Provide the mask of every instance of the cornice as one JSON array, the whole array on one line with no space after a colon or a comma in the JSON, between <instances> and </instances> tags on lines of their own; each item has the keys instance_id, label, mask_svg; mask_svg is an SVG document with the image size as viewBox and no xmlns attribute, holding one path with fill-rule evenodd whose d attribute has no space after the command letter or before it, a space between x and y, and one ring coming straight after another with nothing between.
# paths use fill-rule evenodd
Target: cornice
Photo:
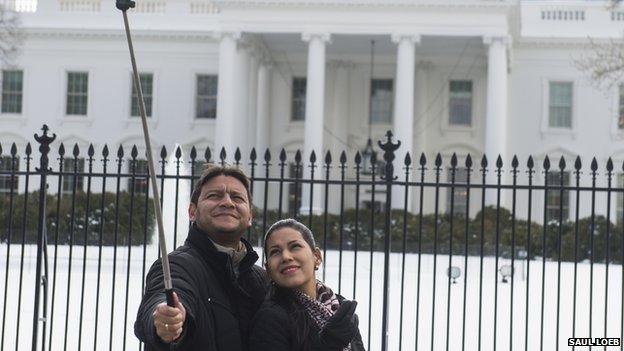
<instances>
[{"instance_id":1,"label":"cornice","mask_svg":"<svg viewBox=\"0 0 624 351\"><path fill-rule=\"evenodd\" d=\"M413 7L424 8L472 8L476 9L483 8L505 9L516 6L515 1L511 0L490 1L484 0L213 0L212 2L220 8L232 8L250 6L277 7L288 6L319 7L333 7L390 8Z\"/></svg>"},{"instance_id":2,"label":"cornice","mask_svg":"<svg viewBox=\"0 0 624 351\"><path fill-rule=\"evenodd\" d=\"M534 48L586 48L590 41L586 38L557 38L553 37L549 38L525 37L520 37L515 40L515 47Z\"/></svg>"},{"instance_id":3,"label":"cornice","mask_svg":"<svg viewBox=\"0 0 624 351\"><path fill-rule=\"evenodd\" d=\"M91 29L87 30L81 29L53 28L29 28L24 30L27 37L34 38L109 38L114 39L125 38L125 34L122 30L102 29ZM216 36L214 31L210 30L202 31L190 31L140 30L134 29L131 34L135 38L164 39L190 39L211 42L215 41Z\"/></svg>"}]
</instances>

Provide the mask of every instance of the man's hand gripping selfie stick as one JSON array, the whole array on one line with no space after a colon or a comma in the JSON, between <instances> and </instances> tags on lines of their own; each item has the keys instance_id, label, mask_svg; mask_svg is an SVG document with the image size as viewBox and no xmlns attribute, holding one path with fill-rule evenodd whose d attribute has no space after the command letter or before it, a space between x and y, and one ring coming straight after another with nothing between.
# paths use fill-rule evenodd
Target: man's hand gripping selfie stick
<instances>
[{"instance_id":1,"label":"man's hand gripping selfie stick","mask_svg":"<svg viewBox=\"0 0 624 351\"><path fill-rule=\"evenodd\" d=\"M146 147L146 153L153 195L154 211L157 219L159 239L159 246L161 254L164 283L167 305L173 307L175 306L173 296L173 289L166 245L164 233L164 229L155 169L151 149L151 145L145 109L140 80L136 64L133 46L131 38L127 14L127 9L135 7L135 2L130 0L116 0L116 7L122 11L124 22L126 35L132 64L134 85L137 92L143 131Z\"/></svg>"}]
</instances>

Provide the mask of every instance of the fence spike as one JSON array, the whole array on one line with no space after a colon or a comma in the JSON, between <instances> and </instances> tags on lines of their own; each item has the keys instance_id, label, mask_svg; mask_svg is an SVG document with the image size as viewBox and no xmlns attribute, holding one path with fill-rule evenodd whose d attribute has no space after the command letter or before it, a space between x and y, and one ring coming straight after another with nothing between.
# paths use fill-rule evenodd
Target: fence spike
<instances>
[{"instance_id":1,"label":"fence spike","mask_svg":"<svg viewBox=\"0 0 624 351\"><path fill-rule=\"evenodd\" d=\"M210 163L211 157L212 156L211 153L210 147L207 146L205 151L204 154L204 158L206 163Z\"/></svg>"},{"instance_id":2,"label":"fence spike","mask_svg":"<svg viewBox=\"0 0 624 351\"><path fill-rule=\"evenodd\" d=\"M285 163L285 162L287 158L287 156L284 148L282 148L279 155L279 159L281 163Z\"/></svg>"},{"instance_id":3,"label":"fence spike","mask_svg":"<svg viewBox=\"0 0 624 351\"><path fill-rule=\"evenodd\" d=\"M512 161L512 168L516 169L519 165L519 163L518 159L516 155L514 155Z\"/></svg>"},{"instance_id":4,"label":"fence spike","mask_svg":"<svg viewBox=\"0 0 624 351\"><path fill-rule=\"evenodd\" d=\"M456 153L454 152L451 157L451 161L450 164L452 168L456 168L457 166L458 161L457 158Z\"/></svg>"},{"instance_id":5,"label":"fence spike","mask_svg":"<svg viewBox=\"0 0 624 351\"><path fill-rule=\"evenodd\" d=\"M94 155L94 149L93 144L90 144L88 149L87 156L88 154L89 158L92 158Z\"/></svg>"},{"instance_id":6,"label":"fence spike","mask_svg":"<svg viewBox=\"0 0 624 351\"><path fill-rule=\"evenodd\" d=\"M63 157L65 153L65 148L63 143L61 141L61 144L60 144L58 152L61 157Z\"/></svg>"},{"instance_id":7,"label":"fence spike","mask_svg":"<svg viewBox=\"0 0 624 351\"><path fill-rule=\"evenodd\" d=\"M613 163L611 157L609 157L607 163L607 170L610 174L613 170Z\"/></svg>"},{"instance_id":8,"label":"fence spike","mask_svg":"<svg viewBox=\"0 0 624 351\"><path fill-rule=\"evenodd\" d=\"M496 161L496 166L499 170L503 167L503 163L501 155L499 154Z\"/></svg>"},{"instance_id":9,"label":"fence spike","mask_svg":"<svg viewBox=\"0 0 624 351\"><path fill-rule=\"evenodd\" d=\"M436 168L440 168L442 164L442 158L440 153L438 153L435 160L435 164Z\"/></svg>"},{"instance_id":10,"label":"fence spike","mask_svg":"<svg viewBox=\"0 0 624 351\"><path fill-rule=\"evenodd\" d=\"M132 159L136 159L138 155L138 150L136 146L137 145L133 145L131 152L131 155Z\"/></svg>"},{"instance_id":11,"label":"fence spike","mask_svg":"<svg viewBox=\"0 0 624 351\"><path fill-rule=\"evenodd\" d=\"M32 152L32 150L31 143L29 142L26 147L26 156L30 156Z\"/></svg>"},{"instance_id":12,"label":"fence spike","mask_svg":"<svg viewBox=\"0 0 624 351\"><path fill-rule=\"evenodd\" d=\"M309 160L311 164L314 164L316 161L316 154L314 150L311 151L313 152L311 152Z\"/></svg>"},{"instance_id":13,"label":"fence spike","mask_svg":"<svg viewBox=\"0 0 624 351\"><path fill-rule=\"evenodd\" d=\"M196 146L192 146L190 153L190 159L193 161L195 161L197 156L197 151L195 147Z\"/></svg>"},{"instance_id":14,"label":"fence spike","mask_svg":"<svg viewBox=\"0 0 624 351\"><path fill-rule=\"evenodd\" d=\"M295 162L297 163L301 163L302 158L301 151L299 150L297 150L295 156Z\"/></svg>"},{"instance_id":15,"label":"fence spike","mask_svg":"<svg viewBox=\"0 0 624 351\"><path fill-rule=\"evenodd\" d=\"M237 147L235 151L234 158L236 166L237 165L239 165L242 158L241 152L239 147Z\"/></svg>"},{"instance_id":16,"label":"fence spike","mask_svg":"<svg viewBox=\"0 0 624 351\"><path fill-rule=\"evenodd\" d=\"M332 161L332 159L330 151L329 150L326 152L325 159L325 163L326 165L330 165Z\"/></svg>"},{"instance_id":17,"label":"fence spike","mask_svg":"<svg viewBox=\"0 0 624 351\"><path fill-rule=\"evenodd\" d=\"M75 143L73 148L73 152L72 153L75 158L79 156L79 147L77 143Z\"/></svg>"},{"instance_id":18,"label":"fence spike","mask_svg":"<svg viewBox=\"0 0 624 351\"><path fill-rule=\"evenodd\" d=\"M427 161L424 152L422 152L419 161L420 166L424 167L425 166Z\"/></svg>"},{"instance_id":19,"label":"fence spike","mask_svg":"<svg viewBox=\"0 0 624 351\"><path fill-rule=\"evenodd\" d=\"M122 159L124 155L124 152L123 147L124 146L120 145L117 152L117 157L118 159Z\"/></svg>"},{"instance_id":20,"label":"fence spike","mask_svg":"<svg viewBox=\"0 0 624 351\"><path fill-rule=\"evenodd\" d=\"M482 169L486 169L488 165L488 161L486 155L484 154L481 160L481 167Z\"/></svg>"},{"instance_id":21,"label":"fence spike","mask_svg":"<svg viewBox=\"0 0 624 351\"><path fill-rule=\"evenodd\" d=\"M532 156L530 155L527 162L527 166L530 170L534 168L534 161Z\"/></svg>"},{"instance_id":22,"label":"fence spike","mask_svg":"<svg viewBox=\"0 0 624 351\"><path fill-rule=\"evenodd\" d=\"M566 165L566 164L565 160L563 156L562 155L559 161L559 168L562 172L565 169Z\"/></svg>"},{"instance_id":23,"label":"fence spike","mask_svg":"<svg viewBox=\"0 0 624 351\"><path fill-rule=\"evenodd\" d=\"M543 163L543 167L545 170L549 170L551 165L550 166L550 161L548 155L546 155L544 160Z\"/></svg>"},{"instance_id":24,"label":"fence spike","mask_svg":"<svg viewBox=\"0 0 624 351\"><path fill-rule=\"evenodd\" d=\"M226 151L224 147L222 147L220 151L219 158L221 162L222 165L224 165L226 157Z\"/></svg>"},{"instance_id":25,"label":"fence spike","mask_svg":"<svg viewBox=\"0 0 624 351\"><path fill-rule=\"evenodd\" d=\"M596 158L594 157L592 160L591 166L591 170L594 172L596 172L598 168L598 166Z\"/></svg>"},{"instance_id":26,"label":"fence spike","mask_svg":"<svg viewBox=\"0 0 624 351\"><path fill-rule=\"evenodd\" d=\"M576 170L576 171L580 171L580 170L582 167L581 159L580 156L577 156L575 162L574 166Z\"/></svg>"},{"instance_id":27,"label":"fence spike","mask_svg":"<svg viewBox=\"0 0 624 351\"><path fill-rule=\"evenodd\" d=\"M17 147L15 143L16 142L13 142L11 148L10 153L14 158L17 153Z\"/></svg>"},{"instance_id":28,"label":"fence spike","mask_svg":"<svg viewBox=\"0 0 624 351\"><path fill-rule=\"evenodd\" d=\"M180 160L179 159L181 158L182 154L180 146L179 145L176 149L175 155L176 159Z\"/></svg>"},{"instance_id":29,"label":"fence spike","mask_svg":"<svg viewBox=\"0 0 624 351\"><path fill-rule=\"evenodd\" d=\"M267 148L264 155L264 159L267 164L271 159L271 157L270 150Z\"/></svg>"},{"instance_id":30,"label":"fence spike","mask_svg":"<svg viewBox=\"0 0 624 351\"><path fill-rule=\"evenodd\" d=\"M473 166L473 163L472 158L470 154L468 154L465 161L465 167L469 169Z\"/></svg>"},{"instance_id":31,"label":"fence spike","mask_svg":"<svg viewBox=\"0 0 624 351\"><path fill-rule=\"evenodd\" d=\"M250 160L252 163L256 161L257 157L257 155L255 147L253 147L250 154Z\"/></svg>"},{"instance_id":32,"label":"fence spike","mask_svg":"<svg viewBox=\"0 0 624 351\"><path fill-rule=\"evenodd\" d=\"M404 164L407 168L408 167L412 164L412 160L409 152L407 152L404 160Z\"/></svg>"},{"instance_id":33,"label":"fence spike","mask_svg":"<svg viewBox=\"0 0 624 351\"><path fill-rule=\"evenodd\" d=\"M166 159L167 155L167 151L165 146L163 145L161 149L160 156L160 157L162 160Z\"/></svg>"},{"instance_id":34,"label":"fence spike","mask_svg":"<svg viewBox=\"0 0 624 351\"><path fill-rule=\"evenodd\" d=\"M354 161L357 167L358 166L361 164L362 158L362 157L359 151L357 151L355 156Z\"/></svg>"},{"instance_id":35,"label":"fence spike","mask_svg":"<svg viewBox=\"0 0 624 351\"><path fill-rule=\"evenodd\" d=\"M2 147L0 143L0 156L2 153Z\"/></svg>"},{"instance_id":36,"label":"fence spike","mask_svg":"<svg viewBox=\"0 0 624 351\"><path fill-rule=\"evenodd\" d=\"M346 151L345 153L344 149L341 153L340 158L340 160L339 160L341 164L345 164L347 161Z\"/></svg>"},{"instance_id":37,"label":"fence spike","mask_svg":"<svg viewBox=\"0 0 624 351\"><path fill-rule=\"evenodd\" d=\"M109 154L109 150L107 145L105 144L103 149L102 151L102 155L106 161L107 157L108 159Z\"/></svg>"}]
</instances>

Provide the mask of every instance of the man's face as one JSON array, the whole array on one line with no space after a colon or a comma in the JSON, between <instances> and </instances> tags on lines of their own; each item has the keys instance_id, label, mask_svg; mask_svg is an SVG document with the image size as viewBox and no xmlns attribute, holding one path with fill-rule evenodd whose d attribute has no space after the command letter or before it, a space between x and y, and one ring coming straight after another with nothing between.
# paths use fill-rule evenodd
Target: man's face
<instances>
[{"instance_id":1,"label":"man's face","mask_svg":"<svg viewBox=\"0 0 624 351\"><path fill-rule=\"evenodd\" d=\"M214 236L213 239L222 245L229 242L237 242L246 229L250 227L251 223L251 212L250 205L246 190L243 184L238 179L230 176L220 175L211 179L202 186L200 195L196 205L191 203L189 207L189 217L202 230Z\"/></svg>"}]
</instances>

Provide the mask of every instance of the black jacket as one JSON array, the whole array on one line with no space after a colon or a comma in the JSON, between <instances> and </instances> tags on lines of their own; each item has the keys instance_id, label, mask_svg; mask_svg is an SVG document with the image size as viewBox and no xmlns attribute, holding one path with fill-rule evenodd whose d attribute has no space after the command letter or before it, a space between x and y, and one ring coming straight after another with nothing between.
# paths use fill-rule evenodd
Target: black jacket
<instances>
[{"instance_id":1,"label":"black jacket","mask_svg":"<svg viewBox=\"0 0 624 351\"><path fill-rule=\"evenodd\" d=\"M239 265L239 276L235 275L229 255L218 251L206 234L193 225L185 243L169 255L173 287L186 311L186 318L180 342L175 344L175 350L245 351L249 350L248 337L250 330L250 321L264 299L268 286L266 272L261 267L254 265L258 256L248 242L242 239L248 252ZM165 300L161 261L157 260L152 266L146 277L146 289L137 314L137 319L134 326L136 336L146 344L146 350L169 350L169 345L162 342L156 333L152 314L156 306Z\"/></svg>"},{"instance_id":2,"label":"black jacket","mask_svg":"<svg viewBox=\"0 0 624 351\"><path fill-rule=\"evenodd\" d=\"M319 331L313 323L310 323L311 327L303 348L298 347L295 343L295 330L293 321L286 308L281 304L272 299L270 299L264 302L256 314L252 323L252 327L250 339L250 351L343 351L341 350L328 350L322 347L318 337ZM352 351L365 351L359 330L356 336L351 342L351 347ZM340 296L338 296L341 302L345 299Z\"/></svg>"}]
</instances>

